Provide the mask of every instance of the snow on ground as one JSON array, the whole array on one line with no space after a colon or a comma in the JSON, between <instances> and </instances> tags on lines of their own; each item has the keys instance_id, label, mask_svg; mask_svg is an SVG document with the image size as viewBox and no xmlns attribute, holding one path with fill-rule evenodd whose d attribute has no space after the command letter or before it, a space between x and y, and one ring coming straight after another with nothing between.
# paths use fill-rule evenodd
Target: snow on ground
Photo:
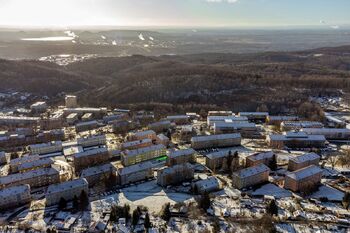
<instances>
[{"instance_id":1,"label":"snow on ground","mask_svg":"<svg viewBox=\"0 0 350 233\"><path fill-rule=\"evenodd\" d=\"M279 187L275 185L270 183L262 186L258 189L253 192L252 195L257 196L265 196L263 195L273 196L276 198L282 198L291 197L292 195L293 194L289 191Z\"/></svg>"},{"instance_id":2,"label":"snow on ground","mask_svg":"<svg viewBox=\"0 0 350 233\"><path fill-rule=\"evenodd\" d=\"M344 197L344 193L336 189L326 185L323 185L319 187L319 190L314 193L309 197L318 199L324 197L329 199L327 200L334 201L342 201L343 197Z\"/></svg>"}]
</instances>

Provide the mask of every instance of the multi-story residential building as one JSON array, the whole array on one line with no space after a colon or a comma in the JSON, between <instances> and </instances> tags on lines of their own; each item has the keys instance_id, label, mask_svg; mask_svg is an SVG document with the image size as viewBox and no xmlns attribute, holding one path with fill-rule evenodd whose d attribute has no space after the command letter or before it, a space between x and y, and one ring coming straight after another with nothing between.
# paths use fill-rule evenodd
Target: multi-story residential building
<instances>
[{"instance_id":1,"label":"multi-story residential building","mask_svg":"<svg viewBox=\"0 0 350 233\"><path fill-rule=\"evenodd\" d=\"M239 115L241 117L247 117L249 121L258 121L265 122L267 117L269 116L269 113L267 112L239 112L238 116Z\"/></svg>"},{"instance_id":2,"label":"multi-story residential building","mask_svg":"<svg viewBox=\"0 0 350 233\"><path fill-rule=\"evenodd\" d=\"M154 177L154 174L153 169L154 165L150 162L142 162L144 163L139 163L134 165L118 169L118 177L121 185L123 185L148 179Z\"/></svg>"},{"instance_id":3,"label":"multi-story residential building","mask_svg":"<svg viewBox=\"0 0 350 233\"><path fill-rule=\"evenodd\" d=\"M235 133L239 133L243 136L241 137L246 137L251 138L257 135L257 133L258 129L254 123L248 123L250 122L243 123L237 122L239 123L233 122L217 122L216 124L215 122L212 128L213 128L214 134L220 134Z\"/></svg>"},{"instance_id":4,"label":"multi-story residential building","mask_svg":"<svg viewBox=\"0 0 350 233\"><path fill-rule=\"evenodd\" d=\"M157 137L156 142L157 144L161 144L165 146L166 147L168 147L170 143L170 139L166 136L163 134L158 134Z\"/></svg>"},{"instance_id":5,"label":"multi-story residential building","mask_svg":"<svg viewBox=\"0 0 350 233\"><path fill-rule=\"evenodd\" d=\"M272 151L269 151L265 152L261 152L255 153L246 157L246 166L249 167L255 166L260 164L264 164L268 166L270 162L273 158L274 154Z\"/></svg>"},{"instance_id":6,"label":"multi-story residential building","mask_svg":"<svg viewBox=\"0 0 350 233\"><path fill-rule=\"evenodd\" d=\"M107 108L102 107L100 108L93 108L87 107L83 107L81 108L64 108L63 111L65 115L70 115L68 114L75 113L79 115L77 116L81 116L85 114L86 113L91 113L96 117L101 117L107 114Z\"/></svg>"},{"instance_id":7,"label":"multi-story residential building","mask_svg":"<svg viewBox=\"0 0 350 233\"><path fill-rule=\"evenodd\" d=\"M73 95L66 95L65 100L65 107L70 108L74 108L78 107L77 101L77 97Z\"/></svg>"},{"instance_id":8,"label":"multi-story residential building","mask_svg":"<svg viewBox=\"0 0 350 233\"><path fill-rule=\"evenodd\" d=\"M208 114L208 116L232 116L233 114L233 112L231 111L209 111Z\"/></svg>"},{"instance_id":9,"label":"multi-story residential building","mask_svg":"<svg viewBox=\"0 0 350 233\"><path fill-rule=\"evenodd\" d=\"M206 155L206 166L212 170L215 170L222 167L225 159L227 159L230 155L232 156L234 155L236 151L232 150L223 150L215 152Z\"/></svg>"},{"instance_id":10,"label":"multi-story residential building","mask_svg":"<svg viewBox=\"0 0 350 233\"><path fill-rule=\"evenodd\" d=\"M6 210L29 203L31 200L30 187L27 183L23 185L15 186L0 190L0 210Z\"/></svg>"},{"instance_id":11,"label":"multi-story residential building","mask_svg":"<svg viewBox=\"0 0 350 233\"><path fill-rule=\"evenodd\" d=\"M34 144L29 146L29 150L31 151L31 154L39 154L39 155L52 153L59 152L63 150L62 143L61 141L53 141L48 143Z\"/></svg>"},{"instance_id":12,"label":"multi-story residential building","mask_svg":"<svg viewBox=\"0 0 350 233\"><path fill-rule=\"evenodd\" d=\"M97 148L78 153L73 155L73 162L75 169L75 171L79 171L82 169L100 164L107 162L110 158L109 152L107 148Z\"/></svg>"},{"instance_id":13,"label":"multi-story residential building","mask_svg":"<svg viewBox=\"0 0 350 233\"><path fill-rule=\"evenodd\" d=\"M62 198L67 201L70 201L74 199L74 196L79 197L83 191L84 191L87 195L89 190L88 187L88 183L86 179L82 178L78 179L76 179L71 181L67 181L59 184L53 184L48 187L46 194L46 205L48 206L56 204L58 204L61 198Z\"/></svg>"},{"instance_id":14,"label":"multi-story residential building","mask_svg":"<svg viewBox=\"0 0 350 233\"><path fill-rule=\"evenodd\" d=\"M221 188L221 184L220 181L215 177L213 176L206 179L198 181L193 184L193 189L196 189L198 193L200 193L202 194L206 192L207 193L213 192L218 190Z\"/></svg>"},{"instance_id":15,"label":"multi-story residential building","mask_svg":"<svg viewBox=\"0 0 350 233\"><path fill-rule=\"evenodd\" d=\"M315 153L311 152L313 153L306 153L302 155L295 157L290 158L288 164L288 170L293 171L298 170L311 165L317 165L318 167L320 160L320 156Z\"/></svg>"},{"instance_id":16,"label":"multi-story residential building","mask_svg":"<svg viewBox=\"0 0 350 233\"><path fill-rule=\"evenodd\" d=\"M163 156L166 156L167 151L165 146L161 144L157 145L155 145L148 147L138 149L134 150L127 150L122 153L122 162L124 166L129 166L138 163L156 158Z\"/></svg>"},{"instance_id":17,"label":"multi-story residential building","mask_svg":"<svg viewBox=\"0 0 350 233\"><path fill-rule=\"evenodd\" d=\"M173 166L174 167L169 167L158 170L157 175L157 183L161 186L165 187L169 185L175 185L185 181L193 179L194 175L194 168L188 163L184 163L186 164L181 164Z\"/></svg>"},{"instance_id":18,"label":"multi-story residential building","mask_svg":"<svg viewBox=\"0 0 350 233\"><path fill-rule=\"evenodd\" d=\"M302 131L309 135L324 135L327 140L349 140L350 138L350 129L346 128L303 128Z\"/></svg>"},{"instance_id":19,"label":"multi-story residential building","mask_svg":"<svg viewBox=\"0 0 350 233\"><path fill-rule=\"evenodd\" d=\"M33 114L34 113L42 113L46 111L48 107L46 103L47 102L40 101L38 102L37 102L31 105L30 108Z\"/></svg>"},{"instance_id":20,"label":"multi-story residential building","mask_svg":"<svg viewBox=\"0 0 350 233\"><path fill-rule=\"evenodd\" d=\"M18 171L22 173L41 168L47 168L51 167L52 164L54 164L54 160L51 158L44 158L40 159L32 161L22 163L18 165Z\"/></svg>"},{"instance_id":21,"label":"multi-story residential building","mask_svg":"<svg viewBox=\"0 0 350 233\"><path fill-rule=\"evenodd\" d=\"M35 126L39 124L40 118L38 117L25 117L13 116L1 115L0 118L0 124L3 125L14 127L28 127Z\"/></svg>"},{"instance_id":22,"label":"multi-story residential building","mask_svg":"<svg viewBox=\"0 0 350 233\"><path fill-rule=\"evenodd\" d=\"M321 122L313 121L285 121L281 123L281 128L283 131L300 130L303 128L323 128L324 126Z\"/></svg>"},{"instance_id":23,"label":"multi-story residential building","mask_svg":"<svg viewBox=\"0 0 350 233\"><path fill-rule=\"evenodd\" d=\"M168 155L166 164L169 166L172 166L180 164L188 163L192 163L196 162L195 151L194 149L190 148L191 149L187 149L172 151L170 151Z\"/></svg>"},{"instance_id":24,"label":"multi-story residential building","mask_svg":"<svg viewBox=\"0 0 350 233\"><path fill-rule=\"evenodd\" d=\"M165 120L161 121L149 124L148 127L149 130L152 130L158 133L163 132L167 130L171 127L171 122L168 120Z\"/></svg>"},{"instance_id":25,"label":"multi-story residential building","mask_svg":"<svg viewBox=\"0 0 350 233\"><path fill-rule=\"evenodd\" d=\"M76 132L80 132L92 130L98 128L98 122L95 120L91 121L89 121L77 123L75 126Z\"/></svg>"},{"instance_id":26,"label":"multi-story residential building","mask_svg":"<svg viewBox=\"0 0 350 233\"><path fill-rule=\"evenodd\" d=\"M266 121L267 124L272 125L280 126L281 123L287 121L298 121L299 119L299 117L297 116L267 116Z\"/></svg>"},{"instance_id":27,"label":"multi-story residential building","mask_svg":"<svg viewBox=\"0 0 350 233\"><path fill-rule=\"evenodd\" d=\"M178 125L182 125L187 124L190 122L190 117L186 115L174 115L172 116L167 116L166 119Z\"/></svg>"},{"instance_id":28,"label":"multi-story residential building","mask_svg":"<svg viewBox=\"0 0 350 233\"><path fill-rule=\"evenodd\" d=\"M268 145L273 148L280 149L282 149L286 147L291 148L321 148L325 146L326 140L324 136L322 135L308 135L304 132L289 132L282 134L278 134L268 135L266 140L267 140Z\"/></svg>"},{"instance_id":29,"label":"multi-story residential building","mask_svg":"<svg viewBox=\"0 0 350 233\"><path fill-rule=\"evenodd\" d=\"M122 142L121 149L124 150L131 150L138 149L146 147L152 146L153 144L151 139L145 138L147 139L143 139L134 141L130 141L123 143Z\"/></svg>"},{"instance_id":30,"label":"multi-story residential building","mask_svg":"<svg viewBox=\"0 0 350 233\"><path fill-rule=\"evenodd\" d=\"M320 183L322 176L323 170L317 166L313 165L306 167L295 171L288 174L286 174L284 187L291 190L295 192L299 191L304 192L308 190L311 190Z\"/></svg>"},{"instance_id":31,"label":"multi-story residential building","mask_svg":"<svg viewBox=\"0 0 350 233\"><path fill-rule=\"evenodd\" d=\"M66 122L71 125L75 124L79 119L79 117L77 113L70 113L66 118Z\"/></svg>"},{"instance_id":32,"label":"multi-story residential building","mask_svg":"<svg viewBox=\"0 0 350 233\"><path fill-rule=\"evenodd\" d=\"M151 139L152 141L157 139L157 137L156 133L152 130L148 130L144 131L140 131L135 133L130 134L129 137L130 140L138 140L147 139Z\"/></svg>"},{"instance_id":33,"label":"multi-story residential building","mask_svg":"<svg viewBox=\"0 0 350 233\"><path fill-rule=\"evenodd\" d=\"M268 180L270 170L267 166L263 164L259 164L259 165L251 167L246 168L234 173L233 174L232 179L233 177L233 186L239 189L245 188L259 184L269 181Z\"/></svg>"},{"instance_id":34,"label":"multi-story residential building","mask_svg":"<svg viewBox=\"0 0 350 233\"><path fill-rule=\"evenodd\" d=\"M38 155L26 155L28 156L24 156L11 160L10 160L9 164L11 173L17 173L19 170L19 168L17 168L23 164L32 162L40 159L40 156Z\"/></svg>"},{"instance_id":35,"label":"multi-story residential building","mask_svg":"<svg viewBox=\"0 0 350 233\"><path fill-rule=\"evenodd\" d=\"M241 145L241 136L238 132L234 134L223 134L204 136L200 136L192 137L191 142L192 148L197 149L201 149L217 147L230 147L237 146Z\"/></svg>"},{"instance_id":36,"label":"multi-story residential building","mask_svg":"<svg viewBox=\"0 0 350 233\"><path fill-rule=\"evenodd\" d=\"M228 122L245 123L249 122L247 117L241 117L233 115L231 117L231 115L229 116L208 116L207 119L207 124L210 128L211 127L215 124L213 123Z\"/></svg>"},{"instance_id":37,"label":"multi-story residential building","mask_svg":"<svg viewBox=\"0 0 350 233\"><path fill-rule=\"evenodd\" d=\"M11 187L24 184L29 184L31 188L46 186L52 184L60 182L60 173L58 169L53 167L49 168L42 168L22 173L18 173L9 175L8 176L0 177L0 188L4 188Z\"/></svg>"},{"instance_id":38,"label":"multi-story residential building","mask_svg":"<svg viewBox=\"0 0 350 233\"><path fill-rule=\"evenodd\" d=\"M106 138L107 137L103 134L104 135L94 135L87 137L78 138L77 140L77 144L80 146L85 147L91 147L96 146L105 145L107 141Z\"/></svg>"},{"instance_id":39,"label":"multi-story residential building","mask_svg":"<svg viewBox=\"0 0 350 233\"><path fill-rule=\"evenodd\" d=\"M107 164L105 164L97 166L87 168L83 170L82 171L80 176L81 178L85 178L88 182L90 187L91 186L95 186L94 185L104 181L107 179L109 179L112 174L116 175L116 168L109 163Z\"/></svg>"}]
</instances>

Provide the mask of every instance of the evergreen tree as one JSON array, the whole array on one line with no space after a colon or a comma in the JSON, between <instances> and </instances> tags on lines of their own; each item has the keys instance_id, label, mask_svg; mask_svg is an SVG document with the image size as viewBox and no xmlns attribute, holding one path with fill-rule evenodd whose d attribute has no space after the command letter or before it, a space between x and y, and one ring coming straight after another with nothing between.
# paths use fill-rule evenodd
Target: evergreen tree
<instances>
[{"instance_id":1,"label":"evergreen tree","mask_svg":"<svg viewBox=\"0 0 350 233\"><path fill-rule=\"evenodd\" d=\"M74 211L78 211L79 209L79 201L77 196L75 195L73 199L73 207Z\"/></svg>"},{"instance_id":2,"label":"evergreen tree","mask_svg":"<svg viewBox=\"0 0 350 233\"><path fill-rule=\"evenodd\" d=\"M164 205L163 208L161 216L161 218L167 222L169 221L171 217L170 204L171 203L168 203Z\"/></svg>"},{"instance_id":3,"label":"evergreen tree","mask_svg":"<svg viewBox=\"0 0 350 233\"><path fill-rule=\"evenodd\" d=\"M275 201L276 200L272 200L272 202L271 200L267 207L267 213L271 215L272 217L272 215L276 215L277 217L278 213L278 207Z\"/></svg>"},{"instance_id":4,"label":"evergreen tree","mask_svg":"<svg viewBox=\"0 0 350 233\"><path fill-rule=\"evenodd\" d=\"M349 209L350 205L350 192L346 192L343 198L342 203L344 208Z\"/></svg>"},{"instance_id":5,"label":"evergreen tree","mask_svg":"<svg viewBox=\"0 0 350 233\"><path fill-rule=\"evenodd\" d=\"M61 197L58 204L58 209L61 210L65 209L67 206L67 201L62 197Z\"/></svg>"},{"instance_id":6,"label":"evergreen tree","mask_svg":"<svg viewBox=\"0 0 350 233\"><path fill-rule=\"evenodd\" d=\"M269 163L269 167L272 171L276 171L277 169L277 159L275 153Z\"/></svg>"},{"instance_id":7,"label":"evergreen tree","mask_svg":"<svg viewBox=\"0 0 350 233\"><path fill-rule=\"evenodd\" d=\"M82 211L86 209L88 207L89 203L89 199L87 194L83 189L82 191L79 198L80 200L80 210L82 210Z\"/></svg>"},{"instance_id":8,"label":"evergreen tree","mask_svg":"<svg viewBox=\"0 0 350 233\"><path fill-rule=\"evenodd\" d=\"M133 211L132 218L132 224L133 226L137 225L137 224L139 220L141 215L141 211L139 207L138 207Z\"/></svg>"},{"instance_id":9,"label":"evergreen tree","mask_svg":"<svg viewBox=\"0 0 350 233\"><path fill-rule=\"evenodd\" d=\"M148 212L147 212L145 216L144 225L145 228L148 229L152 227L150 220L150 218Z\"/></svg>"},{"instance_id":10,"label":"evergreen tree","mask_svg":"<svg viewBox=\"0 0 350 233\"><path fill-rule=\"evenodd\" d=\"M200 200L200 204L199 202L200 207L204 209L205 211L210 207L211 203L209 195L207 192L204 192L201 197Z\"/></svg>"}]
</instances>

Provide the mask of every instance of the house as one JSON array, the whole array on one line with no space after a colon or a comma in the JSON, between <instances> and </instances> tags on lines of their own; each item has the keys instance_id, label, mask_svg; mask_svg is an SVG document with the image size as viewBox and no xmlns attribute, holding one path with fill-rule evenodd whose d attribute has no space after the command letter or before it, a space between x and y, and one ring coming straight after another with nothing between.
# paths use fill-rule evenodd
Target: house
<instances>
[{"instance_id":1,"label":"house","mask_svg":"<svg viewBox=\"0 0 350 233\"><path fill-rule=\"evenodd\" d=\"M315 153L311 152L313 153L306 153L302 155L295 157L289 159L288 166L288 170L293 171L298 170L305 167L312 165L317 165L318 167L320 160L320 156Z\"/></svg>"},{"instance_id":2,"label":"house","mask_svg":"<svg viewBox=\"0 0 350 233\"><path fill-rule=\"evenodd\" d=\"M263 164L260 164L255 166L246 168L236 172L234 172L232 177L233 181L233 186L236 188L240 189L245 188L259 184L269 181L268 180L270 170L267 166Z\"/></svg>"},{"instance_id":3,"label":"house","mask_svg":"<svg viewBox=\"0 0 350 233\"><path fill-rule=\"evenodd\" d=\"M320 183L322 176L323 170L317 166L314 165L310 165L310 166L297 170L288 174L286 174L284 188L289 189L295 192L309 190L316 186Z\"/></svg>"},{"instance_id":4,"label":"house","mask_svg":"<svg viewBox=\"0 0 350 233\"><path fill-rule=\"evenodd\" d=\"M204 136L200 136L192 137L191 142L191 144L192 148L197 149L201 149L219 147L230 147L237 146L241 145L241 136L238 132L233 134L223 134Z\"/></svg>"}]
</instances>

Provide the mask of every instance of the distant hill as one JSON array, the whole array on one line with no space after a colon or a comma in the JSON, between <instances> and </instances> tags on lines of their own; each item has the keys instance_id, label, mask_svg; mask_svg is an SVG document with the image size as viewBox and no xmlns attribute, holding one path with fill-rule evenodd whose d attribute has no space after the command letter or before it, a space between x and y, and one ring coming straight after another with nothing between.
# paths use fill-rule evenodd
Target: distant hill
<instances>
[{"instance_id":1,"label":"distant hill","mask_svg":"<svg viewBox=\"0 0 350 233\"><path fill-rule=\"evenodd\" d=\"M121 104L164 103L187 105L202 105L223 106L243 110L252 110L264 104L270 109L277 112L289 107L294 107L306 100L309 95L330 94L338 93L340 89L348 92L350 88L350 45L336 48L325 48L296 52L274 52L251 54L201 54L178 56L171 56L149 57L138 55L126 57L107 57L91 59L78 62L62 67L51 63L35 61L14 61L0 60L0 75L1 89L13 89L54 96L60 92L77 93L83 100L92 104L99 104L115 106Z\"/></svg>"}]
</instances>

